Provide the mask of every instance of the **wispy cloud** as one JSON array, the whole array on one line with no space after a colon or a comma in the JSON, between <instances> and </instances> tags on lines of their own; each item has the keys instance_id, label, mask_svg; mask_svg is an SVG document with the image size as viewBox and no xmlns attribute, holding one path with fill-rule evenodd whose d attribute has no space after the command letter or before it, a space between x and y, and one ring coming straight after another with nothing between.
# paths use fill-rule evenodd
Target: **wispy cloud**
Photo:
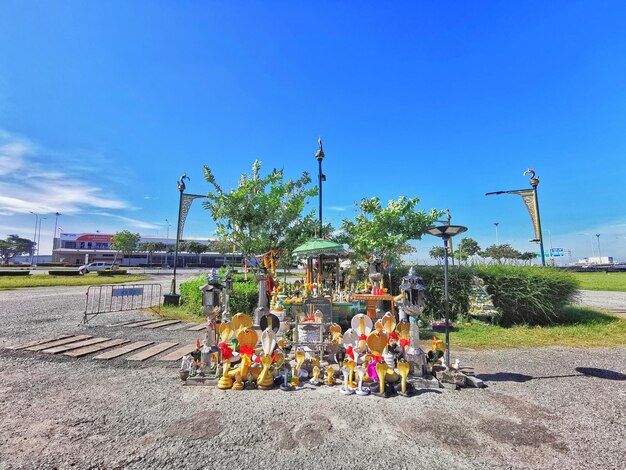
<instances>
[{"instance_id":1,"label":"wispy cloud","mask_svg":"<svg viewBox=\"0 0 626 470\"><path fill-rule=\"evenodd\" d=\"M144 229L159 229L161 224L155 224L137 219L127 217L119 215L106 212L91 212L90 215L108 217L123 221L124 222L133 227Z\"/></svg>"},{"instance_id":2,"label":"wispy cloud","mask_svg":"<svg viewBox=\"0 0 626 470\"><path fill-rule=\"evenodd\" d=\"M101 185L94 185L85 180L84 175L72 168L71 162L79 163L73 154L66 159L59 152L46 150L27 139L0 129L0 212L5 213L24 213L30 211L40 213L62 212L68 214L77 213L90 209L125 209L129 205L124 201L114 197L107 196ZM61 159L64 163L61 171L56 167Z\"/></svg>"},{"instance_id":3,"label":"wispy cloud","mask_svg":"<svg viewBox=\"0 0 626 470\"><path fill-rule=\"evenodd\" d=\"M326 209L333 211L343 212L347 211L350 206L330 206Z\"/></svg>"}]
</instances>

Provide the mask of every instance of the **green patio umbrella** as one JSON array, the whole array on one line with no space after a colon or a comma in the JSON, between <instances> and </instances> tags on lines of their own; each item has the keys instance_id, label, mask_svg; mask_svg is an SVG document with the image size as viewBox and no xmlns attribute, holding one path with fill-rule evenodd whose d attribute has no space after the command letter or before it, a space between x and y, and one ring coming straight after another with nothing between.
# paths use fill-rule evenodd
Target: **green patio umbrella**
<instances>
[{"instance_id":1,"label":"green patio umbrella","mask_svg":"<svg viewBox=\"0 0 626 470\"><path fill-rule=\"evenodd\" d=\"M342 254L345 250L343 245L328 240L320 239L315 239L306 242L295 249L292 254L297 257L302 257L317 256L321 254Z\"/></svg>"}]
</instances>

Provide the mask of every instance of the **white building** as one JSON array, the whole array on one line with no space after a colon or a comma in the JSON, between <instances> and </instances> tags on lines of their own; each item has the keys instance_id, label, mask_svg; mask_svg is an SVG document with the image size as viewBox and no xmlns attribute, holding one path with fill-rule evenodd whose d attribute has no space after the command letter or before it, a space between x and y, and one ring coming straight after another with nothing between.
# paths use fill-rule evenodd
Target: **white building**
<instances>
[{"instance_id":1,"label":"white building","mask_svg":"<svg viewBox=\"0 0 626 470\"><path fill-rule=\"evenodd\" d=\"M81 265L93 262L107 262L112 263L116 256L116 251L111 248L113 234L91 233L61 233L59 237L54 239L52 258L51 262L76 265ZM167 250L153 253L135 252L129 255L117 254L117 263L124 266L152 265L157 266L172 266L174 262L174 256L175 240L171 238L147 237L141 237L139 243L154 242L160 242L167 246ZM179 252L178 257L178 267L190 265L208 267L218 267L224 264L241 264L243 257L239 254L222 254L214 252L209 252L198 254ZM204 244L208 241L197 241Z\"/></svg>"}]
</instances>

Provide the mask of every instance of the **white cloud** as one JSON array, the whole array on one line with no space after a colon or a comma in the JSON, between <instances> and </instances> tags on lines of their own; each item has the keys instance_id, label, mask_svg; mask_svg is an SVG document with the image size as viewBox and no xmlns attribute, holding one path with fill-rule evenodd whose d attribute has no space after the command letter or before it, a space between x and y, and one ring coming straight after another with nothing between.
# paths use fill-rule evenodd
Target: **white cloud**
<instances>
[{"instance_id":1,"label":"white cloud","mask_svg":"<svg viewBox=\"0 0 626 470\"><path fill-rule=\"evenodd\" d=\"M0 145L0 176L11 174L22 168L24 164L23 157L29 152L30 148L26 143L18 141L11 141L4 144Z\"/></svg>"},{"instance_id":2,"label":"white cloud","mask_svg":"<svg viewBox=\"0 0 626 470\"><path fill-rule=\"evenodd\" d=\"M331 206L326 209L333 211L344 212L347 210L348 210L349 206Z\"/></svg>"},{"instance_id":3,"label":"white cloud","mask_svg":"<svg viewBox=\"0 0 626 470\"><path fill-rule=\"evenodd\" d=\"M90 208L105 209L125 209L129 207L125 201L107 195L101 185L104 181L98 185L91 184L84 179L84 173L73 170L71 162L76 163L76 151L67 157L58 152L46 151L26 139L0 130L0 195L0 212L5 213L23 213L27 212L48 213L60 211L67 214L78 213ZM84 160L91 161L88 155L80 152Z\"/></svg>"}]
</instances>

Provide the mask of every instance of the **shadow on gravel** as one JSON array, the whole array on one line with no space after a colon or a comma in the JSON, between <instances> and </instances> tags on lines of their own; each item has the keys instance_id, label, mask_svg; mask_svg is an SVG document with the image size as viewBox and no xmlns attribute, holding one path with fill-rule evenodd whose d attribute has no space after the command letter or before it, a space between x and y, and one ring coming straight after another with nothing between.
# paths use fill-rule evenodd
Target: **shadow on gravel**
<instances>
[{"instance_id":1,"label":"shadow on gravel","mask_svg":"<svg viewBox=\"0 0 626 470\"><path fill-rule=\"evenodd\" d=\"M626 380L626 375L618 372L604 369L584 367L577 367L575 370L579 373L577 374L570 374L546 376L537 376L535 377L518 373L500 372L489 374L478 374L476 377L486 382L492 381L497 382L512 382L523 383L532 380L552 379L574 377L593 377L605 379L622 381Z\"/></svg>"},{"instance_id":2,"label":"shadow on gravel","mask_svg":"<svg viewBox=\"0 0 626 470\"><path fill-rule=\"evenodd\" d=\"M577 367L576 371L586 376L595 377L604 379L622 381L626 380L626 375L621 373L609 370L596 368L582 367Z\"/></svg>"}]
</instances>

